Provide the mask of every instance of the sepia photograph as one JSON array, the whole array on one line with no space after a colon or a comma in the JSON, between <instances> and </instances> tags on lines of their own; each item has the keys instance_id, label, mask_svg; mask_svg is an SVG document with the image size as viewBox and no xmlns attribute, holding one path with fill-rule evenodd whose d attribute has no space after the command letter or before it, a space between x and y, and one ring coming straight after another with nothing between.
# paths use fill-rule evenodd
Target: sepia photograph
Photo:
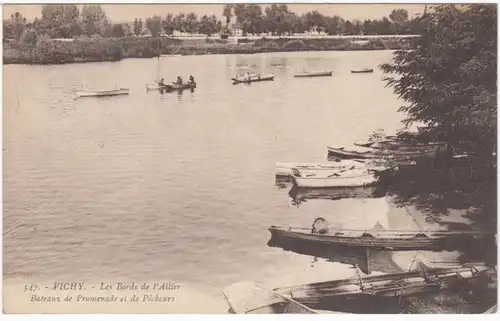
<instances>
[{"instance_id":1,"label":"sepia photograph","mask_svg":"<svg viewBox=\"0 0 500 321\"><path fill-rule=\"evenodd\" d=\"M492 314L497 313L497 3L289 3L238 2L230 3L3 3L2 54L3 251L2 308L3 314Z\"/></svg>"}]
</instances>

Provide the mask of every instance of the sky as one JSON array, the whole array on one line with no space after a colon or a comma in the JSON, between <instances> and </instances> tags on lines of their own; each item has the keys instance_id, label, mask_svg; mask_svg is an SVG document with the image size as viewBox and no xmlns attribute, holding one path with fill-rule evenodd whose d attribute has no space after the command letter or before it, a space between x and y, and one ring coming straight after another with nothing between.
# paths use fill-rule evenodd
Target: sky
<instances>
[{"instance_id":1,"label":"sky","mask_svg":"<svg viewBox=\"0 0 500 321\"><path fill-rule=\"evenodd\" d=\"M224 4L103 4L102 6L108 16L112 22L127 22L132 21L136 18L140 18L144 19L156 15L164 16L169 12L174 14L182 12L195 12L198 16L215 14L218 18L222 20L222 12ZM393 4L288 4L289 10L294 12L300 14L310 11L316 10L325 15L338 15L345 19L352 20L379 19L384 16L388 16L393 9L403 8L407 10L411 18L415 14L424 12L424 4L391 3ZM41 15L41 9L42 5L36 4L24 5L4 4L4 17L8 17L15 12L19 12L29 20L31 20Z\"/></svg>"}]
</instances>

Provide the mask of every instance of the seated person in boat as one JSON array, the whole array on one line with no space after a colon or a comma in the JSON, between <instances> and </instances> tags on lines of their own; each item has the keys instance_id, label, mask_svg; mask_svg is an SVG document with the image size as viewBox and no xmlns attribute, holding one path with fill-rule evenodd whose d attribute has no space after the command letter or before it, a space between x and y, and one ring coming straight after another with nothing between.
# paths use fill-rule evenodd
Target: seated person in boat
<instances>
[{"instance_id":1,"label":"seated person in boat","mask_svg":"<svg viewBox=\"0 0 500 321\"><path fill-rule=\"evenodd\" d=\"M245 74L245 80L250 80L251 79L251 75L247 72Z\"/></svg>"},{"instance_id":2,"label":"seated person in boat","mask_svg":"<svg viewBox=\"0 0 500 321\"><path fill-rule=\"evenodd\" d=\"M181 77L179 75L177 78L176 84L181 85L183 84L183 81Z\"/></svg>"},{"instance_id":3,"label":"seated person in boat","mask_svg":"<svg viewBox=\"0 0 500 321\"><path fill-rule=\"evenodd\" d=\"M161 78L157 83L158 85L163 86L164 84L164 78Z\"/></svg>"},{"instance_id":4,"label":"seated person in boat","mask_svg":"<svg viewBox=\"0 0 500 321\"><path fill-rule=\"evenodd\" d=\"M190 75L188 83L190 84L194 84L195 82L194 77L191 75Z\"/></svg>"}]
</instances>

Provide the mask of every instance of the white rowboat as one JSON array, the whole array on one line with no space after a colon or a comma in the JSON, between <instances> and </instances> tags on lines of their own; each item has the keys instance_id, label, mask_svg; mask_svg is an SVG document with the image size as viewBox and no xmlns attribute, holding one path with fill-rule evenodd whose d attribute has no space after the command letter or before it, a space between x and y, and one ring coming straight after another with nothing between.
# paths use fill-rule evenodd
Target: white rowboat
<instances>
[{"instance_id":1,"label":"white rowboat","mask_svg":"<svg viewBox=\"0 0 500 321\"><path fill-rule=\"evenodd\" d=\"M106 97L124 95L129 95L129 89L127 88L119 88L121 89L109 90L94 90L96 91L88 90L75 90L75 94L79 97Z\"/></svg>"}]
</instances>

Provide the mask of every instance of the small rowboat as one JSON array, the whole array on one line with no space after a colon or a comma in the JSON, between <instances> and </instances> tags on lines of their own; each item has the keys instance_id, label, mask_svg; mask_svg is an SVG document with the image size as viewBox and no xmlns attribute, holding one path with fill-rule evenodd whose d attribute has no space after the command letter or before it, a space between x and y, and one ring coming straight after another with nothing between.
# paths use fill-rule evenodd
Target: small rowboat
<instances>
[{"instance_id":1,"label":"small rowboat","mask_svg":"<svg viewBox=\"0 0 500 321\"><path fill-rule=\"evenodd\" d=\"M325 77L332 76L332 71L328 70L324 70L326 71L319 71L305 72L293 75L297 78L318 77Z\"/></svg>"},{"instance_id":2,"label":"small rowboat","mask_svg":"<svg viewBox=\"0 0 500 321\"><path fill-rule=\"evenodd\" d=\"M351 73L373 73L374 70L371 68L363 68L361 69L357 69L351 70Z\"/></svg>"},{"instance_id":3,"label":"small rowboat","mask_svg":"<svg viewBox=\"0 0 500 321\"><path fill-rule=\"evenodd\" d=\"M444 290L451 291L473 288L483 276L496 274L495 269L481 263L460 265L448 267L427 266L423 262L417 261L417 266L408 272L404 272L380 275L362 276L357 268L357 276L351 278L293 286L274 289L279 294L292 297L299 302L310 305L318 304L326 299L331 300L337 298L354 298L363 296L378 297L410 297L430 293L438 293ZM493 283L497 282L486 281Z\"/></svg>"},{"instance_id":4,"label":"small rowboat","mask_svg":"<svg viewBox=\"0 0 500 321\"><path fill-rule=\"evenodd\" d=\"M109 90L99 90L95 91L85 90L75 90L75 94L79 97L106 97L124 95L129 95L129 89L125 88L119 88L121 89Z\"/></svg>"},{"instance_id":5,"label":"small rowboat","mask_svg":"<svg viewBox=\"0 0 500 321\"><path fill-rule=\"evenodd\" d=\"M388 141L384 143L376 142L368 147L355 146L349 150L342 147L336 147L328 146L328 155L331 157L337 157L341 159L371 159L384 158L395 161L400 160L406 160L414 158L422 158L435 159L442 153L446 151L448 147L446 143L439 143L405 145L398 142L392 142Z\"/></svg>"},{"instance_id":6,"label":"small rowboat","mask_svg":"<svg viewBox=\"0 0 500 321\"><path fill-rule=\"evenodd\" d=\"M333 246L340 246L360 248L382 250L443 250L447 244L454 246L459 246L461 240L470 241L471 239L486 239L493 238L494 232L468 231L461 230L453 231L422 231L416 230L412 231L402 230L384 230L379 223L376 229L368 230L361 230L347 229L339 230L331 229L327 221L322 218L317 218L314 222L311 228L283 226L271 226L269 230L273 238L293 240Z\"/></svg>"},{"instance_id":7,"label":"small rowboat","mask_svg":"<svg viewBox=\"0 0 500 321\"><path fill-rule=\"evenodd\" d=\"M366 168L367 165L363 161L343 160L338 162L314 163L286 163L282 162L276 163L276 176L281 177L291 177L293 174L293 169L297 169L302 172L307 171L318 171L325 170L329 171L343 169Z\"/></svg>"},{"instance_id":8,"label":"small rowboat","mask_svg":"<svg viewBox=\"0 0 500 321\"><path fill-rule=\"evenodd\" d=\"M258 82L265 81L273 81L274 79L274 75L250 75L252 76L248 79L244 78L230 78L233 80L233 84L248 83Z\"/></svg>"},{"instance_id":9,"label":"small rowboat","mask_svg":"<svg viewBox=\"0 0 500 321\"><path fill-rule=\"evenodd\" d=\"M294 300L250 282L238 282L240 283L235 283L223 289L223 294L230 308L229 311L232 314L317 314L317 312Z\"/></svg>"},{"instance_id":10,"label":"small rowboat","mask_svg":"<svg viewBox=\"0 0 500 321\"><path fill-rule=\"evenodd\" d=\"M381 167L379 168L352 168L328 170L310 170L302 171L304 170L293 169L292 181L295 186L299 188L344 188L367 187L377 185L379 182L379 174L390 169L386 167Z\"/></svg>"}]
</instances>

